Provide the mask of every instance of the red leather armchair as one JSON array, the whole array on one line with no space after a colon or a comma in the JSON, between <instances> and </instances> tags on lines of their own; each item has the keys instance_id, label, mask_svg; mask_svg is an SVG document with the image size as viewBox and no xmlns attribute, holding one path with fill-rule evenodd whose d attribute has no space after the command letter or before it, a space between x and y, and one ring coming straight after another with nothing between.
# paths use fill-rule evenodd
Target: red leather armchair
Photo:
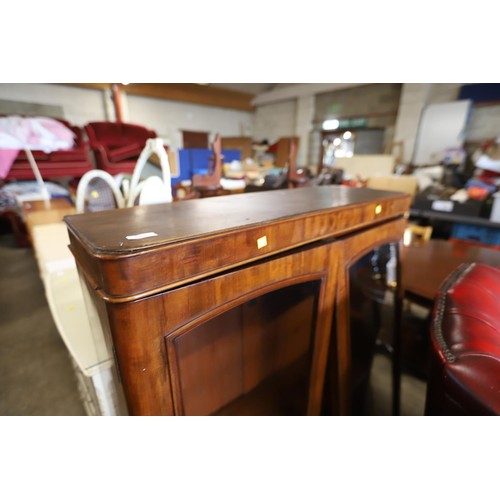
<instances>
[{"instance_id":1,"label":"red leather armchair","mask_svg":"<svg viewBox=\"0 0 500 500\"><path fill-rule=\"evenodd\" d=\"M500 415L500 269L480 264L464 264L448 277L441 287L435 301L431 329L431 360L426 403L425 415Z\"/></svg>"},{"instance_id":2,"label":"red leather armchair","mask_svg":"<svg viewBox=\"0 0 500 500\"><path fill-rule=\"evenodd\" d=\"M147 139L157 137L157 133L142 126L128 123L110 122L92 122L85 125L85 130L89 139L90 146L94 153L97 167L113 175L120 173L132 173L135 167L138 158L146 143Z\"/></svg>"},{"instance_id":3,"label":"red leather armchair","mask_svg":"<svg viewBox=\"0 0 500 500\"><path fill-rule=\"evenodd\" d=\"M58 118L57 120L73 132L75 136L73 149L54 151L51 153L46 153L42 151L33 150L32 153L42 176L46 180L55 178L66 177L78 178L82 176L88 171L94 168L90 158L90 152L88 144L84 139L82 129L69 123L65 120ZM28 180L35 179L35 176L24 151L20 151L5 180Z\"/></svg>"}]
</instances>

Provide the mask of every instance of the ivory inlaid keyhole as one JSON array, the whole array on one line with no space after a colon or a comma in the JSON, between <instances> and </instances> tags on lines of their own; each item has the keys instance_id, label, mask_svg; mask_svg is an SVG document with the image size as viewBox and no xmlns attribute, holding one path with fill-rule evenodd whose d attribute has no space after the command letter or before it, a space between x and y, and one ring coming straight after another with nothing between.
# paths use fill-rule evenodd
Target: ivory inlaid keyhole
<instances>
[{"instance_id":1,"label":"ivory inlaid keyhole","mask_svg":"<svg viewBox=\"0 0 500 500\"><path fill-rule=\"evenodd\" d=\"M267 246L267 238L265 235L257 240L257 248L260 249L266 246Z\"/></svg>"}]
</instances>

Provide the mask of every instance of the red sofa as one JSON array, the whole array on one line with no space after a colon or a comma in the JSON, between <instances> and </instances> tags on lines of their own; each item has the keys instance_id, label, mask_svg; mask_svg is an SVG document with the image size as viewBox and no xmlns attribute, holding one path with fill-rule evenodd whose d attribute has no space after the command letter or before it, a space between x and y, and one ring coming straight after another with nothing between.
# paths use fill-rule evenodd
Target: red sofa
<instances>
[{"instance_id":1,"label":"red sofa","mask_svg":"<svg viewBox=\"0 0 500 500\"><path fill-rule=\"evenodd\" d=\"M132 173L136 165L139 156L149 138L157 138L156 132L142 126L128 123L108 122L90 122L85 127L91 148L94 153L97 167L113 175L120 173Z\"/></svg>"},{"instance_id":2,"label":"red sofa","mask_svg":"<svg viewBox=\"0 0 500 500\"><path fill-rule=\"evenodd\" d=\"M44 180L63 177L70 177L75 178L83 176L88 171L94 168L90 158L90 152L88 144L83 137L83 131L81 128L74 126L65 120L58 118L56 119L69 129L75 134L74 148L67 150L61 150L48 153L33 150L32 153L42 176ZM20 151L9 172L5 180L34 180L35 176L24 151Z\"/></svg>"}]
</instances>

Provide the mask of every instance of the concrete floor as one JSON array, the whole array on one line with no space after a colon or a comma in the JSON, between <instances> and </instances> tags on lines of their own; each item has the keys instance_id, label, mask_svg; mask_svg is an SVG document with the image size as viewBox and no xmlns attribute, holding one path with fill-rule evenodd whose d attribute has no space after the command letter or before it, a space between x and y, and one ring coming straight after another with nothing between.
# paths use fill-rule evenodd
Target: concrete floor
<instances>
[{"instance_id":1,"label":"concrete floor","mask_svg":"<svg viewBox=\"0 0 500 500\"><path fill-rule=\"evenodd\" d=\"M32 250L28 248L17 248L11 234L0 235L0 261L2 265L0 276L0 415L86 415L78 394L76 379L67 350L53 322Z\"/></svg>"},{"instance_id":2,"label":"concrete floor","mask_svg":"<svg viewBox=\"0 0 500 500\"><path fill-rule=\"evenodd\" d=\"M378 415L382 416L391 415L391 363L389 358L382 354L376 354L374 358L371 374L369 400L367 404L370 415L374 416ZM425 404L426 382L407 374L403 374L401 384L401 406L400 413L404 416L423 416Z\"/></svg>"},{"instance_id":3,"label":"concrete floor","mask_svg":"<svg viewBox=\"0 0 500 500\"><path fill-rule=\"evenodd\" d=\"M0 261L2 265L0 276L0 415L67 415L86 415L78 394L76 378L70 361L69 354L53 322L32 250L28 248L17 248L12 234L0 234ZM391 415L391 393L390 360L386 355L376 354L373 365L367 414L372 415ZM402 415L423 415L425 398L425 382L405 374L402 383Z\"/></svg>"}]
</instances>

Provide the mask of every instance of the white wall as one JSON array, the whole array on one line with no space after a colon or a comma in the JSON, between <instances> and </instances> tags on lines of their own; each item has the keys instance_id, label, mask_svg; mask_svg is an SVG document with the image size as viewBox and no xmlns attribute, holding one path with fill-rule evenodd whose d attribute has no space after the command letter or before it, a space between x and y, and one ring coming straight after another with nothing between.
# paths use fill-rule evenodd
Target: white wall
<instances>
[{"instance_id":1,"label":"white wall","mask_svg":"<svg viewBox=\"0 0 500 500\"><path fill-rule=\"evenodd\" d=\"M146 126L156 131L159 136L169 141L170 145L175 148L182 147L182 138L180 130L206 131L211 134L211 140L218 131L222 136L252 136L253 113L249 112L233 110L137 96L123 94L123 106L126 121ZM0 99L40 104L62 106L64 113L64 118L76 125L82 126L91 121L115 121L114 110L110 92L51 84L26 83L20 84L12 84L0 83Z\"/></svg>"},{"instance_id":2,"label":"white wall","mask_svg":"<svg viewBox=\"0 0 500 500\"><path fill-rule=\"evenodd\" d=\"M273 92L268 92L255 99L257 106L254 119L254 130L253 139L258 140L267 139L272 143L280 137L295 135L301 136L301 147L299 151L298 165L312 165L317 163L320 149L320 133L316 131L310 132L308 141L302 140L312 128L310 101L313 94L270 103ZM397 118L394 128L394 141L403 141L404 147L403 162L412 162L417 133L422 112L425 107L429 104L452 102L457 100L462 83L405 83L402 88ZM472 111L465 138L466 141L483 141L491 137L500 136L500 106L477 107ZM259 104L262 96L266 97L265 103ZM392 137L392 130L387 130L387 136ZM399 154L398 150L394 148L394 153ZM306 88L314 89L314 85Z\"/></svg>"},{"instance_id":3,"label":"white wall","mask_svg":"<svg viewBox=\"0 0 500 500\"><path fill-rule=\"evenodd\" d=\"M454 101L458 99L459 92L463 84L461 83L434 83L436 84L431 84L428 101L429 104L434 104Z\"/></svg>"},{"instance_id":4,"label":"white wall","mask_svg":"<svg viewBox=\"0 0 500 500\"><path fill-rule=\"evenodd\" d=\"M495 106L476 107L472 111L466 134L466 140L472 142L483 142L491 138L500 136L500 105Z\"/></svg>"},{"instance_id":5,"label":"white wall","mask_svg":"<svg viewBox=\"0 0 500 500\"><path fill-rule=\"evenodd\" d=\"M429 97L430 89L431 84L421 83L405 83L402 88L398 113L396 121L394 140L396 142L403 141L403 161L406 163L411 161L413 154L421 113L427 102Z\"/></svg>"},{"instance_id":6,"label":"white wall","mask_svg":"<svg viewBox=\"0 0 500 500\"><path fill-rule=\"evenodd\" d=\"M282 137L287 137L294 136L296 132L296 124L297 102L295 98L291 100L258 106L254 116L253 139L257 141L268 140L270 144Z\"/></svg>"},{"instance_id":7,"label":"white wall","mask_svg":"<svg viewBox=\"0 0 500 500\"><path fill-rule=\"evenodd\" d=\"M415 84L408 83L403 85L400 103L396 125L395 140L403 140L405 145L404 161L408 162L412 160L413 151L421 114L424 107L429 104L436 104L457 101L462 83L441 83L425 84L421 83ZM500 136L500 106L476 106L472 110L465 134L465 142L482 142L493 137Z\"/></svg>"},{"instance_id":8,"label":"white wall","mask_svg":"<svg viewBox=\"0 0 500 500\"><path fill-rule=\"evenodd\" d=\"M99 121L113 119L113 116L109 117L107 115L110 108L105 101L107 97L102 90L87 89L51 84L25 83L16 84L10 83L0 83L0 99L40 104L55 105L61 106L64 111L64 118L73 124L78 126L82 126L91 121Z\"/></svg>"},{"instance_id":9,"label":"white wall","mask_svg":"<svg viewBox=\"0 0 500 500\"><path fill-rule=\"evenodd\" d=\"M126 95L127 121L151 128L173 148L177 149L182 147L182 137L181 130L187 130L205 132L209 132L211 141L217 132L224 136L252 136L252 123L253 113L249 112L197 105L180 102L130 95Z\"/></svg>"},{"instance_id":10,"label":"white wall","mask_svg":"<svg viewBox=\"0 0 500 500\"><path fill-rule=\"evenodd\" d=\"M416 165L426 165L439 163L444 156L446 149L461 147L464 141L467 120L470 113L471 101L467 100L453 100L455 101L435 103L429 105L424 108L420 121L419 128L413 156L412 163Z\"/></svg>"},{"instance_id":11,"label":"white wall","mask_svg":"<svg viewBox=\"0 0 500 500\"><path fill-rule=\"evenodd\" d=\"M174 148L181 147L180 129L211 132L212 137L217 131L226 136L246 135L258 140L268 139L271 143L282 137L299 134L303 138L311 126L310 96L303 99L303 105L299 106L297 98L259 105L254 113L128 95L124 94L124 106L127 120L153 128L159 136L169 140ZM110 92L51 84L27 83L16 84L0 82L0 99L58 106L63 108L65 118L76 125L82 126L90 121L115 120ZM427 103L456 101L461 83L428 84L422 83L407 83L403 85L394 139L405 141L404 161L411 161L421 111ZM466 136L466 141L483 141L488 138L500 135L500 106L474 108ZM312 134L309 141L301 140L299 165L317 162L316 156L319 138Z\"/></svg>"},{"instance_id":12,"label":"white wall","mask_svg":"<svg viewBox=\"0 0 500 500\"><path fill-rule=\"evenodd\" d=\"M296 127L295 134L300 138L299 147L297 155L297 166L308 166L308 157L310 145L310 136L312 129L312 123L314 118L315 106L315 95L307 95L305 96L300 96L297 100L296 123Z\"/></svg>"}]
</instances>

